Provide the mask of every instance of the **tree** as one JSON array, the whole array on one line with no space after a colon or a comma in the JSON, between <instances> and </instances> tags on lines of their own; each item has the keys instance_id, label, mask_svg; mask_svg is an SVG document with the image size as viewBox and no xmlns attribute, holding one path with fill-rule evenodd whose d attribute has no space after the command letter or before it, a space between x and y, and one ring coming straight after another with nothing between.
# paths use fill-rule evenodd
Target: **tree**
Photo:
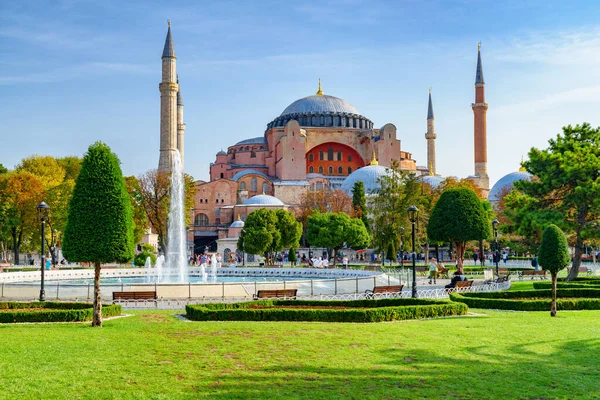
<instances>
[{"instance_id":1,"label":"tree","mask_svg":"<svg viewBox=\"0 0 600 400\"><path fill-rule=\"evenodd\" d=\"M296 254L296 249L292 247L289 250L288 261L290 261L291 265L295 267L297 259Z\"/></svg>"},{"instance_id":2,"label":"tree","mask_svg":"<svg viewBox=\"0 0 600 400\"><path fill-rule=\"evenodd\" d=\"M350 247L357 247L361 248L367 246L370 240L369 233L360 218L352 218L344 213L318 213L309 217L308 221L307 238L311 245L319 247L325 247L334 251L334 267L336 262L335 256L343 246Z\"/></svg>"},{"instance_id":3,"label":"tree","mask_svg":"<svg viewBox=\"0 0 600 400\"><path fill-rule=\"evenodd\" d=\"M517 226L517 233L525 236L550 224L555 224L572 236L572 243L575 249L574 254L573 265L567 279L571 280L577 277L586 240L600 237L600 232L594 228L594 223L600 220L600 128L593 129L588 123L581 125L563 127L563 132L554 139L549 140L549 148L542 150L532 148L529 153L529 161L522 163L527 171L534 175L535 179L518 181L514 183L515 188L522 192L522 196L517 194L505 200L509 209L507 213Z\"/></svg>"},{"instance_id":4,"label":"tree","mask_svg":"<svg viewBox=\"0 0 600 400\"><path fill-rule=\"evenodd\" d=\"M364 186L364 182L358 181L354 183L352 190L352 203L354 210L354 215L362 220L365 227L369 226L369 221L367 215L367 206Z\"/></svg>"},{"instance_id":5,"label":"tree","mask_svg":"<svg viewBox=\"0 0 600 400\"><path fill-rule=\"evenodd\" d=\"M558 226L551 224L545 228L543 234L539 252L538 261L543 270L551 272L552 281L552 295L551 316L556 316L556 291L557 273L569 265L570 259L566 237L562 231Z\"/></svg>"},{"instance_id":6,"label":"tree","mask_svg":"<svg viewBox=\"0 0 600 400\"><path fill-rule=\"evenodd\" d=\"M32 237L34 232L39 232L37 228L40 226L38 216L37 205L43 200L44 194L44 190L40 181L32 174L28 172L15 172L11 172L0 175L0 234L5 237L9 235L12 240L12 248L14 252L14 262L17 266L20 262L19 256L20 248L24 239Z\"/></svg>"},{"instance_id":7,"label":"tree","mask_svg":"<svg viewBox=\"0 0 600 400\"><path fill-rule=\"evenodd\" d=\"M65 170L65 180L71 179L72 180L76 180L82 165L82 158L75 156L67 156L60 158L56 158L56 162Z\"/></svg>"},{"instance_id":8,"label":"tree","mask_svg":"<svg viewBox=\"0 0 600 400\"><path fill-rule=\"evenodd\" d=\"M490 237L491 232L488 212L484 209L482 202L472 190L465 188L457 188L444 191L437 202L431 214L427 228L427 235L432 240L442 242L450 242L455 243L457 259L457 269L461 274L463 270L464 254L467 242L471 240L483 240Z\"/></svg>"},{"instance_id":9,"label":"tree","mask_svg":"<svg viewBox=\"0 0 600 400\"><path fill-rule=\"evenodd\" d=\"M305 192L301 197L299 205L296 209L296 216L301 223L305 235L309 216L318 212L322 213L333 212L344 212L350 215L354 216L354 209L352 203L352 199L344 192L340 190L332 190L327 188L310 191Z\"/></svg>"},{"instance_id":10,"label":"tree","mask_svg":"<svg viewBox=\"0 0 600 400\"><path fill-rule=\"evenodd\" d=\"M4 167L4 165L0 163L0 175L5 173L8 172L8 169Z\"/></svg>"},{"instance_id":11,"label":"tree","mask_svg":"<svg viewBox=\"0 0 600 400\"><path fill-rule=\"evenodd\" d=\"M285 248L298 247L302 232L302 224L296 220L294 214L285 210L281 209L275 212L277 217L277 222L276 226L280 233L280 242L275 245L273 251L280 251Z\"/></svg>"},{"instance_id":12,"label":"tree","mask_svg":"<svg viewBox=\"0 0 600 400\"><path fill-rule=\"evenodd\" d=\"M92 262L95 268L94 287L94 312L92 326L102 327L102 308L100 286L101 263L114 262L128 262L133 259L134 253L132 209L120 166L120 161L107 145L100 141L90 146L87 153L84 157L81 170L78 176L70 203L66 229L64 234L63 249L65 255L70 261L81 262Z\"/></svg>"},{"instance_id":13,"label":"tree","mask_svg":"<svg viewBox=\"0 0 600 400\"><path fill-rule=\"evenodd\" d=\"M159 245L163 253L166 254L168 245L167 241L168 215L170 204L171 173L160 171L153 169L138 177L138 185L132 186L136 198L144 208L148 222L152 229L158 236ZM185 184L185 209L190 210L194 208L194 198L196 191L193 178L189 174L184 174ZM191 215L186 212L186 224L189 224L191 220Z\"/></svg>"},{"instance_id":14,"label":"tree","mask_svg":"<svg viewBox=\"0 0 600 400\"><path fill-rule=\"evenodd\" d=\"M29 172L38 178L44 190L48 190L59 185L64 181L66 173L65 169L60 165L54 157L50 156L42 156L35 155L22 159L15 169L17 172Z\"/></svg>"},{"instance_id":15,"label":"tree","mask_svg":"<svg viewBox=\"0 0 600 400\"><path fill-rule=\"evenodd\" d=\"M146 215L146 210L144 209L139 182L135 176L125 177L126 186L131 202L133 214L134 230L134 243L139 243L145 234L148 227L148 219Z\"/></svg>"},{"instance_id":16,"label":"tree","mask_svg":"<svg viewBox=\"0 0 600 400\"><path fill-rule=\"evenodd\" d=\"M394 243L389 241L386 253L386 259L392 262L396 260L396 252L394 248Z\"/></svg>"}]
</instances>

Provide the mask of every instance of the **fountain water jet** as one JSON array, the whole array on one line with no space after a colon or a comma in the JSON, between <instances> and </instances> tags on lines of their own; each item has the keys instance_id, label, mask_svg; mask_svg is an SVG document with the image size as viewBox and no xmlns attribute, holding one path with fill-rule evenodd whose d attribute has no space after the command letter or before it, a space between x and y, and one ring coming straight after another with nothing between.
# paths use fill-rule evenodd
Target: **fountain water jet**
<instances>
[{"instance_id":1,"label":"fountain water jet","mask_svg":"<svg viewBox=\"0 0 600 400\"><path fill-rule=\"evenodd\" d=\"M169 215L168 213L167 250L165 268L168 275L176 277L176 282L183 283L188 282L188 269L186 251L186 242L187 242L185 221L184 198L185 185L184 176L181 163L181 158L179 152L175 149L174 163L171 178L171 193Z\"/></svg>"}]
</instances>

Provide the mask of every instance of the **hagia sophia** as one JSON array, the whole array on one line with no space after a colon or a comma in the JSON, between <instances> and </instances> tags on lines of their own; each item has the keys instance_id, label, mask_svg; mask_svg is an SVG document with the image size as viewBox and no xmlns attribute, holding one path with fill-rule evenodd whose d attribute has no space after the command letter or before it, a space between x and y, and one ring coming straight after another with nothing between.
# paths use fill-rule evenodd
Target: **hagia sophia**
<instances>
[{"instance_id":1,"label":"hagia sophia","mask_svg":"<svg viewBox=\"0 0 600 400\"><path fill-rule=\"evenodd\" d=\"M398 160L403 170L412 171L432 186L437 185L445 178L437 174L435 151L435 132L432 99L430 89L427 116L427 155L426 166L418 166L411 153L402 149L395 124L387 123L380 128L347 101L324 93L319 79L316 93L295 101L283 109L280 115L268 123L262 135L242 140L217 153L214 162L210 164L210 181L196 181L197 190L188 240L194 243L195 252L201 252L207 247L224 255L237 249L237 240L247 215L254 210L265 207L282 208L292 210L306 191L326 188L340 189L350 194L355 181L364 181L366 193L378 190L378 177L388 173L392 160ZM159 170L166 171L171 169L177 149L180 153L183 165L185 124L183 118L183 103L176 68L176 53L169 24L162 56L162 81L159 86L161 97ZM486 194L490 193L487 162L485 85L479 45L477 57L475 88L475 101L471 106L474 113L474 175L470 177ZM501 188L494 187L490 194L497 195ZM509 176L501 185L511 184Z\"/></svg>"}]
</instances>

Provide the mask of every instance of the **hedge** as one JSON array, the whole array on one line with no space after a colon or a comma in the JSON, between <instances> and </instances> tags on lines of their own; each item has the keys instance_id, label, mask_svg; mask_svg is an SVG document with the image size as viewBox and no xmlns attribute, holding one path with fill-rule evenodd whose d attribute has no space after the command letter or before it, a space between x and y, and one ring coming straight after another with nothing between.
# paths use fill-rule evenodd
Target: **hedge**
<instances>
[{"instance_id":1,"label":"hedge","mask_svg":"<svg viewBox=\"0 0 600 400\"><path fill-rule=\"evenodd\" d=\"M194 305L186 305L187 318L198 321L228 321L232 320L245 321L303 321L326 322L352 322L359 323L428 318L447 316L463 315L467 313L468 308L465 304L426 299L381 299L377 300L329 301L273 300L223 304L217 303ZM346 309L307 309L285 308L267 308L274 306L292 306L317 306L346 307ZM258 309L250 307L257 305L267 307Z\"/></svg>"},{"instance_id":2,"label":"hedge","mask_svg":"<svg viewBox=\"0 0 600 400\"><path fill-rule=\"evenodd\" d=\"M544 289L542 290L536 290L501 292L450 293L450 300L457 302L461 302L473 308L496 309L522 311L548 311L551 306L551 289ZM596 310L600 309L600 289L572 288L566 289L557 289L557 310Z\"/></svg>"},{"instance_id":3,"label":"hedge","mask_svg":"<svg viewBox=\"0 0 600 400\"><path fill-rule=\"evenodd\" d=\"M87 303L38 302L0 302L0 323L37 322L70 322L91 321L93 317L93 304ZM102 313L104 317L110 317L120 315L122 309L120 305L111 304L109 305L103 305ZM23 310L29 308L33 309L29 311Z\"/></svg>"},{"instance_id":4,"label":"hedge","mask_svg":"<svg viewBox=\"0 0 600 400\"><path fill-rule=\"evenodd\" d=\"M600 281L596 282L592 282L576 281L570 282L559 281L557 284L557 288L561 289L574 288L600 289ZM533 282L533 287L536 289L552 289L552 282L544 281L540 281L538 282Z\"/></svg>"}]
</instances>

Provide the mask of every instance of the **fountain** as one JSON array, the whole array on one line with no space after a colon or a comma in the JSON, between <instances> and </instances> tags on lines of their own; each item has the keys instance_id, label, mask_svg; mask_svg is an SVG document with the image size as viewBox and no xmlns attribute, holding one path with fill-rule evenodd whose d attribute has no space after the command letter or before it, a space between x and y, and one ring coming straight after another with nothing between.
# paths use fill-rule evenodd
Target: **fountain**
<instances>
[{"instance_id":1,"label":"fountain","mask_svg":"<svg viewBox=\"0 0 600 400\"><path fill-rule=\"evenodd\" d=\"M160 255L157 259L155 266L156 270L156 282L159 283L163 281L165 273L164 269L165 259L164 255Z\"/></svg>"},{"instance_id":2,"label":"fountain","mask_svg":"<svg viewBox=\"0 0 600 400\"><path fill-rule=\"evenodd\" d=\"M217 261L216 256L214 253L211 258L211 269L212 281L215 282L216 282L217 274Z\"/></svg>"},{"instance_id":3,"label":"fountain","mask_svg":"<svg viewBox=\"0 0 600 400\"><path fill-rule=\"evenodd\" d=\"M150 276L148 273L149 269L152 268L152 262L151 257L147 257L145 261L144 267L146 271L147 275L146 276L146 282L150 282L152 281Z\"/></svg>"},{"instance_id":4,"label":"fountain","mask_svg":"<svg viewBox=\"0 0 600 400\"><path fill-rule=\"evenodd\" d=\"M168 220L167 243L168 243L165 267L166 273L162 276L168 276L175 277L175 282L180 283L188 282L188 269L186 253L186 235L185 222L184 199L185 182L179 153L176 149L171 179L171 191L170 206Z\"/></svg>"}]
</instances>

